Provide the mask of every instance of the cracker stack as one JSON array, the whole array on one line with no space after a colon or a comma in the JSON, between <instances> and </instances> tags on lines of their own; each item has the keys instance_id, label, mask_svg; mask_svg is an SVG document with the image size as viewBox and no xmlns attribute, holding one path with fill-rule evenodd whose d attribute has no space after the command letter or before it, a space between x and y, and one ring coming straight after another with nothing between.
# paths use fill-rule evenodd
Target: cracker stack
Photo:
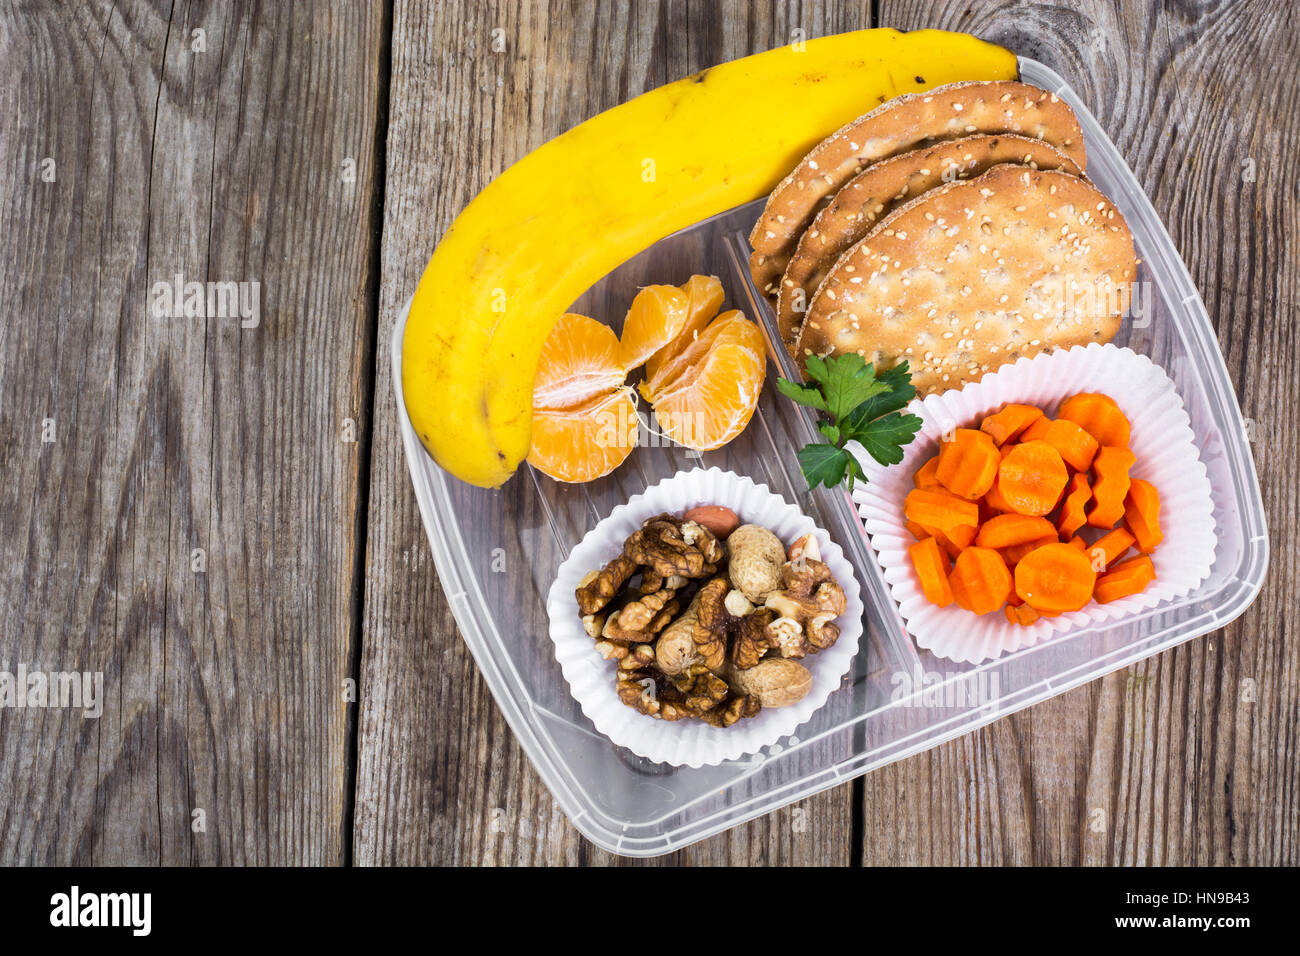
<instances>
[{"instance_id":1,"label":"cracker stack","mask_svg":"<svg viewBox=\"0 0 1300 956\"><path fill-rule=\"evenodd\" d=\"M1084 176L1086 156L1079 124L1071 109L1055 95L1017 82L958 83L891 101L844 128L815 148L772 194L752 236L751 271L758 286L774 296L782 338L795 359L855 352L884 369L907 359L919 394L956 388L1015 358L1061 347L1111 340L1120 327L1137 266L1131 234L1121 214Z\"/></svg>"}]
</instances>

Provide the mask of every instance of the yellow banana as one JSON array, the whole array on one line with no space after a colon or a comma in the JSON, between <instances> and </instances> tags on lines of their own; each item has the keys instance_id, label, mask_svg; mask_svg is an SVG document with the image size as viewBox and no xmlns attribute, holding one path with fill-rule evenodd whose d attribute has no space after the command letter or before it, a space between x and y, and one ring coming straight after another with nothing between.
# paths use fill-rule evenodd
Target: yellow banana
<instances>
[{"instance_id":1,"label":"yellow banana","mask_svg":"<svg viewBox=\"0 0 1300 956\"><path fill-rule=\"evenodd\" d=\"M533 381L539 352L554 322L589 287L626 260L659 239L696 222L766 194L821 138L890 97L964 79L1007 79L1018 75L1014 53L961 33L876 29L814 39L726 63L654 90L585 121L525 156L493 181L464 209L438 244L415 293L403 340L403 387L407 409L417 434L440 466L470 484L497 488L509 478L529 451Z\"/></svg>"}]
</instances>

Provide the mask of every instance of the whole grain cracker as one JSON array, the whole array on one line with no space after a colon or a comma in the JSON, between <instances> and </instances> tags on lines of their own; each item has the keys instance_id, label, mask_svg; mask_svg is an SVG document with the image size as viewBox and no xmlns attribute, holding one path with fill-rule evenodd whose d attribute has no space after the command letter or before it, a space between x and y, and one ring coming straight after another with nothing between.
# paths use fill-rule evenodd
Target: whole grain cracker
<instances>
[{"instance_id":1,"label":"whole grain cracker","mask_svg":"<svg viewBox=\"0 0 1300 956\"><path fill-rule=\"evenodd\" d=\"M751 234L750 270L758 289L774 295L773 285L782 274L799 238L825 200L865 167L884 158L938 141L979 133L1017 133L1056 145L1085 170L1086 156L1080 125L1069 106L1055 94L1017 81L967 81L936 87L926 92L897 96L848 124L817 145L773 191Z\"/></svg>"},{"instance_id":2,"label":"whole grain cracker","mask_svg":"<svg viewBox=\"0 0 1300 956\"><path fill-rule=\"evenodd\" d=\"M1035 168L1059 169L1078 175L1081 171L1076 163L1061 151L1044 142L1013 134L982 134L956 139L894 156L875 163L849 181L819 213L800 238L779 285L777 317L783 340L792 354L808 303L840 255L861 239L894 208L943 183L972 178L1001 163L1017 163Z\"/></svg>"},{"instance_id":3,"label":"whole grain cracker","mask_svg":"<svg viewBox=\"0 0 1300 956\"><path fill-rule=\"evenodd\" d=\"M962 386L1003 364L1055 348L1109 341L1118 331L1136 279L1137 262L1130 230L1116 207L1089 182L1064 172L1000 164L975 179L940 186L896 210L838 260L811 303L796 346L801 364L807 356L856 352L883 369L907 359L919 395Z\"/></svg>"}]
</instances>

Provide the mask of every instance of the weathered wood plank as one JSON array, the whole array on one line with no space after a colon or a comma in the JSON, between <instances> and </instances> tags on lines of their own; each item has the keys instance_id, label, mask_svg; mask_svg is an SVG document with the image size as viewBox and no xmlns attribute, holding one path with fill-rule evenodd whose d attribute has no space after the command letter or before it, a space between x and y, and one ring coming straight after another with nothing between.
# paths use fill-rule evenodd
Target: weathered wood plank
<instances>
[{"instance_id":1,"label":"weathered wood plank","mask_svg":"<svg viewBox=\"0 0 1300 956\"><path fill-rule=\"evenodd\" d=\"M493 177L532 148L590 115L655 86L710 65L787 42L797 26L811 36L869 26L870 4L647 3L643 4L480 3L463 1L395 4L379 339L386 341L437 240L459 210ZM459 636L434 572L399 441L388 355L381 348L376 367L375 446L367 554L362 703L358 759L355 860L360 863L615 863L618 859L591 846L568 824L511 736ZM668 857L663 862L776 862L843 863L849 859L851 788L843 787ZM492 30L501 29L505 51L491 52Z\"/></svg>"},{"instance_id":2,"label":"weathered wood plank","mask_svg":"<svg viewBox=\"0 0 1300 956\"><path fill-rule=\"evenodd\" d=\"M1245 415L1254 421L1256 458L1274 546L1266 589L1245 616L1220 631L865 778L863 862L972 863L1295 864L1300 857L1300 789L1297 784L1300 677L1285 643L1300 624L1296 609L1297 557L1291 545L1300 495L1300 409L1288 397L1300 372L1295 330L1300 314L1300 167L1300 83L1293 68L1300 44L1286 8L1268 3L1221 3L1167 10L1144 3L922 3L881 0L881 25L907 29L931 26L970 31L1053 66L1080 91L1134 169L1187 263L1212 317Z\"/></svg>"},{"instance_id":3,"label":"weathered wood plank","mask_svg":"<svg viewBox=\"0 0 1300 956\"><path fill-rule=\"evenodd\" d=\"M379 6L120 2L7 6L0 13L0 150L7 172L0 187L0 347L0 453L8 490L0 507L0 662L103 672L106 700L98 721L69 710L0 711L0 859L36 863L339 863L346 857L349 710L342 687L351 670L360 471L372 344L366 298L372 242L370 217L383 16ZM159 315L153 308L156 283L185 280L257 283L259 319ZM203 810L205 831L191 829L194 810ZM52 420L54 441L41 443L45 419ZM362 444L343 441L347 418ZM45 157L53 160L53 180L40 178Z\"/></svg>"}]
</instances>

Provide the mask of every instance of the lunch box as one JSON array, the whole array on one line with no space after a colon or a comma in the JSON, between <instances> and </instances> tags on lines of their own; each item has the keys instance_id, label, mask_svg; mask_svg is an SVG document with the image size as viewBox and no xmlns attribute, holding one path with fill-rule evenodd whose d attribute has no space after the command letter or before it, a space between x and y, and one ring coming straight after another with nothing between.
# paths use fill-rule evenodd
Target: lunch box
<instances>
[{"instance_id":1,"label":"lunch box","mask_svg":"<svg viewBox=\"0 0 1300 956\"><path fill-rule=\"evenodd\" d=\"M572 309L618 326L638 288L647 284L683 282L695 273L718 275L726 290L724 309L739 308L762 325L771 358L760 404L745 432L722 449L699 454L642 429L639 447L611 475L584 485L562 485L525 464L500 490L471 487L440 470L419 442L404 408L401 365L404 313L392 338L393 377L406 456L442 586L457 623L507 722L561 808L581 834L606 851L635 857L668 853L962 734L1226 624L1244 611L1261 588L1268 562L1267 530L1248 434L1204 305L1166 231L1119 152L1073 90L1048 66L1020 57L1021 79L1062 96L1079 117L1088 150L1088 175L1128 219L1140 261L1138 301L1114 342L1151 358L1176 383L1212 486L1217 545L1211 573L1192 593L1123 619L1075 630L976 666L939 659L918 648L906 631L849 494L843 488L809 491L794 455L816 436L812 414L777 393L777 376L798 377L776 331L774 315L749 279L747 235L765 203L761 198L667 237L615 270L585 294ZM546 598L560 564L602 517L658 481L697 467L715 467L751 478L796 505L839 544L855 568L865 608L860 648L839 689L793 735L757 753L698 769L654 763L616 746L597 732L571 696L549 636Z\"/></svg>"}]
</instances>

